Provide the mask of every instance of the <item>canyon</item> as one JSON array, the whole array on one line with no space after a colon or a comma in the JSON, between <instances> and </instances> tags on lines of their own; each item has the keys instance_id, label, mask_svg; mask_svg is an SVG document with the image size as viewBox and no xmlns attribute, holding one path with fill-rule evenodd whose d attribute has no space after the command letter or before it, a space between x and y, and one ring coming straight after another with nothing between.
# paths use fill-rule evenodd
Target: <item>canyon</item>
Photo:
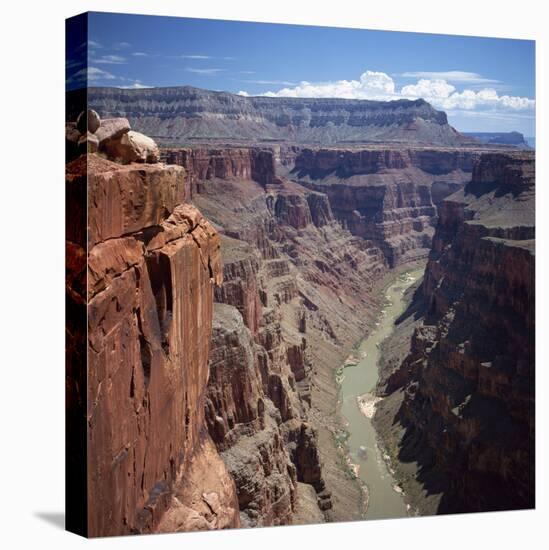
<instances>
[{"instance_id":1,"label":"canyon","mask_svg":"<svg viewBox=\"0 0 549 550\"><path fill-rule=\"evenodd\" d=\"M534 428L535 240L534 216L535 184L533 152L484 154L475 165L471 182L443 202L423 282L417 289L395 332L384 345L379 393L384 396L374 418L412 507L420 514L467 512L532 508L535 502Z\"/></svg>"},{"instance_id":2,"label":"canyon","mask_svg":"<svg viewBox=\"0 0 549 550\"><path fill-rule=\"evenodd\" d=\"M186 88L143 90L90 88L89 104L98 110L103 130L68 139L67 198L73 222L67 226L67 305L70 319L84 317L87 328L68 326L67 407L77 413L68 427L87 455L87 532L91 536L343 521L363 518L367 495L346 463L345 446L339 444L347 429L338 414L339 389L336 372L354 346L373 330L384 300L383 287L402 270L427 264L425 279L413 287L408 308L383 346L377 408L374 421L414 513L469 511L532 505L534 196L533 153L512 151L468 140L448 125L446 116L423 101L384 102L250 98ZM138 129L161 143L158 149L138 136L124 147L148 144L144 155L124 158L117 141ZM88 380L77 369L87 344ZM85 442L79 432L78 419L85 423ZM410 471L410 462L420 463L420 471Z\"/></svg>"}]
</instances>

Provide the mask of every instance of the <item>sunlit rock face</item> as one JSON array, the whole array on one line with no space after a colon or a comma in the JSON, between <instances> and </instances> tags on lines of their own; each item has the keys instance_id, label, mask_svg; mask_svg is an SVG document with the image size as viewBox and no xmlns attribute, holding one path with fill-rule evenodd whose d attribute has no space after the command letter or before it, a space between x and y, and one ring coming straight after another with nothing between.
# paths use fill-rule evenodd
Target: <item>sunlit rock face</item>
<instances>
[{"instance_id":1,"label":"sunlit rock face","mask_svg":"<svg viewBox=\"0 0 549 550\"><path fill-rule=\"evenodd\" d=\"M216 142L235 143L278 143L328 145L377 142L390 143L412 143L424 145L457 146L475 141L462 135L449 125L446 114L435 109L424 100L373 101L331 98L291 98L247 97L186 86L132 90L115 88L88 88L88 103L103 117L126 117L135 130L154 137L160 144L181 146L190 142L199 144Z\"/></svg>"},{"instance_id":2,"label":"sunlit rock face","mask_svg":"<svg viewBox=\"0 0 549 550\"><path fill-rule=\"evenodd\" d=\"M118 164L94 155L80 157L67 166L68 202L88 191L88 233L84 235L78 228L86 226L86 211L74 209L74 229L68 229L67 236L74 261L68 262L71 301L87 304L88 317L87 428L88 467L88 536L99 536L240 526L235 485L210 438L204 416L204 396L206 391L213 310L213 287L222 281L219 234L194 206L184 203L189 197L189 187L184 168L159 164ZM87 286L79 284L78 258L87 258L88 262ZM77 397L80 389L76 384L68 395ZM77 377L69 377L69 385L77 383Z\"/></svg>"},{"instance_id":3,"label":"sunlit rock face","mask_svg":"<svg viewBox=\"0 0 549 550\"><path fill-rule=\"evenodd\" d=\"M230 149L196 147L192 149L166 149L162 157L185 166L191 181L192 200L221 233L223 283L216 289L209 380L205 413L210 433L237 486L241 525L272 525L360 517L360 490L336 464L331 418L337 395L332 368L369 325L368 311L373 311L375 300L371 293L377 279L388 270L382 251L367 240L354 236L334 219L328 197L278 175L276 150L257 147ZM323 464L328 464L326 475Z\"/></svg>"}]
</instances>

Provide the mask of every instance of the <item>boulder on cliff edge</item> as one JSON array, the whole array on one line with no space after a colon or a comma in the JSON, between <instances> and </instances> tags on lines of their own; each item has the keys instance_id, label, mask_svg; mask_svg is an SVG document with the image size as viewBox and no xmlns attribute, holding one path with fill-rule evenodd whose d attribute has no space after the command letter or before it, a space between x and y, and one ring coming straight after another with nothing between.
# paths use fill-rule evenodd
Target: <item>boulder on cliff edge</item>
<instances>
[{"instance_id":1,"label":"boulder on cliff edge","mask_svg":"<svg viewBox=\"0 0 549 550\"><path fill-rule=\"evenodd\" d=\"M129 122L127 118L120 117L116 118L102 119L99 129L95 133L101 145L108 140L120 138L124 134L130 131L131 129Z\"/></svg>"},{"instance_id":2,"label":"boulder on cliff edge","mask_svg":"<svg viewBox=\"0 0 549 550\"><path fill-rule=\"evenodd\" d=\"M76 123L77 128L81 134L85 134L87 132L94 134L99 128L101 124L101 120L98 113L94 109L89 109L86 111L82 111L78 117Z\"/></svg>"},{"instance_id":3,"label":"boulder on cliff edge","mask_svg":"<svg viewBox=\"0 0 549 550\"><path fill-rule=\"evenodd\" d=\"M154 140L143 134L133 131L125 132L120 138L108 140L102 146L102 150L108 155L110 159L123 164L134 162L153 163L158 163L160 156L159 148Z\"/></svg>"}]
</instances>

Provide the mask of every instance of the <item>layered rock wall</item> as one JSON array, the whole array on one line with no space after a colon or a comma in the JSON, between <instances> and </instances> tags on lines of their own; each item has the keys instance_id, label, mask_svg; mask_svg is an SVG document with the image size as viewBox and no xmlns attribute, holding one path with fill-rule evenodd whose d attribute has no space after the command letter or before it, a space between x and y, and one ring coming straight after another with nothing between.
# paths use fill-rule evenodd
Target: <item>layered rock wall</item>
<instances>
[{"instance_id":1,"label":"layered rock wall","mask_svg":"<svg viewBox=\"0 0 549 550\"><path fill-rule=\"evenodd\" d=\"M527 153L484 154L474 167L472 180L465 188L444 201L419 299L424 312L412 336L410 353L388 379L385 391L388 404L400 395L403 401L394 413L393 429L384 432L389 447L397 448L402 473L403 464L417 462L421 466L413 482L423 485L422 496L413 503L419 510L439 513L530 508L534 506L534 338L535 333L534 156ZM375 418L379 424L387 423L388 407L382 404ZM426 508L425 494L434 496ZM411 483L411 494L417 494Z\"/></svg>"},{"instance_id":2,"label":"layered rock wall","mask_svg":"<svg viewBox=\"0 0 549 550\"><path fill-rule=\"evenodd\" d=\"M387 268L382 252L370 242L354 237L334 220L327 196L276 176L269 185L236 177L211 178L198 182L193 201L221 230L224 282L215 292L216 304L210 366L211 372L206 413L210 433L236 482L243 525L269 525L360 517L360 490L337 464L340 459L333 445L333 438L338 426L333 417L337 392L333 376L333 367L367 328L371 290L375 281Z\"/></svg>"},{"instance_id":3,"label":"layered rock wall","mask_svg":"<svg viewBox=\"0 0 549 550\"><path fill-rule=\"evenodd\" d=\"M279 164L289 172L288 177L311 189L325 193L328 197L334 216L354 234L373 241L383 250L390 267L427 257L430 248L437 214L436 207L440 205L444 197L462 187L470 176L474 159L478 157L478 151L471 149L417 149L372 147L368 149L345 150L337 149L303 149L297 152L293 149L279 153Z\"/></svg>"},{"instance_id":4,"label":"layered rock wall","mask_svg":"<svg viewBox=\"0 0 549 550\"><path fill-rule=\"evenodd\" d=\"M476 141L462 135L449 125L445 112L436 110L424 100L373 101L330 98L290 98L248 97L184 86L177 87L131 90L116 88L88 88L88 103L103 116L127 117L135 128L167 145L190 143L211 143L217 141L227 143L260 143L285 142L297 144L320 144L380 142L389 143L418 143L430 145L455 146Z\"/></svg>"},{"instance_id":5,"label":"layered rock wall","mask_svg":"<svg viewBox=\"0 0 549 550\"><path fill-rule=\"evenodd\" d=\"M240 526L235 485L208 434L204 414L213 306L213 286L222 282L219 235L194 207L183 203L188 197L188 183L183 168L153 164L118 164L93 155L84 155L67 166L68 200L88 192L88 232L81 232L87 221L85 210L77 210L66 235L75 261L68 263L71 293L78 293L88 310L87 441L88 536L101 536L181 530ZM87 297L78 271L78 257L85 263L87 249ZM68 385L78 383L78 378L69 376Z\"/></svg>"},{"instance_id":6,"label":"layered rock wall","mask_svg":"<svg viewBox=\"0 0 549 550\"><path fill-rule=\"evenodd\" d=\"M196 187L203 182L216 178L224 179L237 178L245 180L253 180L265 185L272 182L275 174L274 159L272 151L259 148L248 147L246 148L229 148L219 149L197 148L170 148L162 149L162 158L166 163L184 166L189 176L192 192L200 192Z\"/></svg>"}]
</instances>

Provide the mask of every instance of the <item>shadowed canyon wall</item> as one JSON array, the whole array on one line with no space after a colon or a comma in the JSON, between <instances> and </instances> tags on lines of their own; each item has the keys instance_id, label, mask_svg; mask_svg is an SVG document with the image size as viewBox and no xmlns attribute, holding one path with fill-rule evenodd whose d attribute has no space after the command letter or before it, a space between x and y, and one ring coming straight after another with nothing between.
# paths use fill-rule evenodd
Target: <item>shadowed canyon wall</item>
<instances>
[{"instance_id":1,"label":"shadowed canyon wall","mask_svg":"<svg viewBox=\"0 0 549 550\"><path fill-rule=\"evenodd\" d=\"M386 397L378 408L375 419L414 508L422 513L440 513L530 508L534 506L534 307L535 301L534 154L524 153L484 154L475 165L471 182L443 202L423 283L395 334L385 347L384 382L381 389ZM409 353L401 354L407 343Z\"/></svg>"}]
</instances>

